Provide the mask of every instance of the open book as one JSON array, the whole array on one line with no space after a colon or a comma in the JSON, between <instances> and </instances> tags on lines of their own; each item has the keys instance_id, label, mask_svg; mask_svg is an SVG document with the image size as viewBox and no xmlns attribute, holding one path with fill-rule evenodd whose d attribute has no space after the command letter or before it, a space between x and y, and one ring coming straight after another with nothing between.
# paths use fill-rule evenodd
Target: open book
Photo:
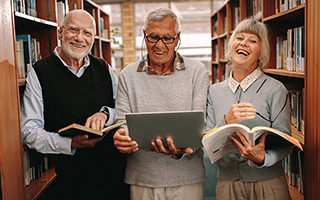
<instances>
[{"instance_id":1,"label":"open book","mask_svg":"<svg viewBox=\"0 0 320 200\"><path fill-rule=\"evenodd\" d=\"M62 136L70 137L74 137L75 135L79 135L88 134L90 140L91 139L101 137L105 135L104 133L122 125L126 123L126 121L123 122L109 126L101 130L97 130L80 125L75 123L61 129L57 132Z\"/></svg>"},{"instance_id":2,"label":"open book","mask_svg":"<svg viewBox=\"0 0 320 200\"><path fill-rule=\"evenodd\" d=\"M213 163L217 161L221 158L229 154L235 153L239 154L239 150L234 146L228 136L231 135L235 137L240 139L235 132L238 131L242 133L246 138L249 144L253 146L256 144L256 141L263 133L268 132L268 134L272 134L277 135L288 141L299 148L300 150L304 150L303 149L299 141L291 136L275 129L268 127L260 126L254 127L251 131L247 126L240 124L230 124L219 127L212 129L206 132L202 139L202 143L206 151L211 162Z\"/></svg>"}]
</instances>

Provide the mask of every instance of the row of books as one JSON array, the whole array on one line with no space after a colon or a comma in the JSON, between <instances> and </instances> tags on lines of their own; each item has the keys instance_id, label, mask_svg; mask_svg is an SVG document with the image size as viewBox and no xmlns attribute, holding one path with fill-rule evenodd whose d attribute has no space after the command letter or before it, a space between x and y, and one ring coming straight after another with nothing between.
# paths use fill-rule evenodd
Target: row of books
<instances>
[{"instance_id":1,"label":"row of books","mask_svg":"<svg viewBox=\"0 0 320 200\"><path fill-rule=\"evenodd\" d=\"M290 71L303 72L305 71L305 33L304 26L299 26L301 27L297 27L290 29L287 30L287 35L285 36L278 36L276 39L276 68L279 69L285 69Z\"/></svg>"},{"instance_id":2,"label":"row of books","mask_svg":"<svg viewBox=\"0 0 320 200\"><path fill-rule=\"evenodd\" d=\"M254 19L258 19L258 18L262 17L262 0L253 0L252 2L251 9L249 6L250 12L248 13L251 13L251 17L252 15Z\"/></svg>"},{"instance_id":3,"label":"row of books","mask_svg":"<svg viewBox=\"0 0 320 200\"><path fill-rule=\"evenodd\" d=\"M35 17L37 17L36 4L36 0L13 0L13 4L14 10L15 11L25 14Z\"/></svg>"},{"instance_id":4,"label":"row of books","mask_svg":"<svg viewBox=\"0 0 320 200\"><path fill-rule=\"evenodd\" d=\"M27 75L29 70L33 64L37 61L41 59L40 48L40 42L35 38L31 38L31 35L16 35L16 54L17 58L18 74L18 78L25 78Z\"/></svg>"},{"instance_id":5,"label":"row of books","mask_svg":"<svg viewBox=\"0 0 320 200\"><path fill-rule=\"evenodd\" d=\"M57 4L57 18L58 26L62 26L63 21L66 15L69 11L68 1L66 0L64 1L58 1Z\"/></svg>"},{"instance_id":6,"label":"row of books","mask_svg":"<svg viewBox=\"0 0 320 200\"><path fill-rule=\"evenodd\" d=\"M25 184L26 186L30 184L31 181L39 178L42 177L43 172L47 171L49 168L48 159L47 155L42 154L37 152L34 150L27 148L26 148L23 153L23 158L25 177Z\"/></svg>"},{"instance_id":7,"label":"row of books","mask_svg":"<svg viewBox=\"0 0 320 200\"><path fill-rule=\"evenodd\" d=\"M293 148L289 155L283 160L283 165L286 175L288 176L288 180L289 184L295 187L297 187L298 191L303 194L304 192L303 184L304 180L304 152L297 149L298 148Z\"/></svg>"},{"instance_id":8,"label":"row of books","mask_svg":"<svg viewBox=\"0 0 320 200\"><path fill-rule=\"evenodd\" d=\"M212 33L213 33L213 37L218 36L218 22L216 19L214 22Z\"/></svg>"},{"instance_id":9,"label":"row of books","mask_svg":"<svg viewBox=\"0 0 320 200\"><path fill-rule=\"evenodd\" d=\"M101 38L103 38L108 39L109 35L109 29L104 28L104 18L101 17L100 20L100 32Z\"/></svg>"},{"instance_id":10,"label":"row of books","mask_svg":"<svg viewBox=\"0 0 320 200\"><path fill-rule=\"evenodd\" d=\"M302 134L305 134L304 127L304 106L303 108L304 102L304 89L300 90L289 90L289 99L291 111L291 123L299 132L300 130Z\"/></svg>"},{"instance_id":11,"label":"row of books","mask_svg":"<svg viewBox=\"0 0 320 200\"><path fill-rule=\"evenodd\" d=\"M302 4L305 3L305 0L275 0L275 11L276 13L283 12L289 9L293 8Z\"/></svg>"}]
</instances>

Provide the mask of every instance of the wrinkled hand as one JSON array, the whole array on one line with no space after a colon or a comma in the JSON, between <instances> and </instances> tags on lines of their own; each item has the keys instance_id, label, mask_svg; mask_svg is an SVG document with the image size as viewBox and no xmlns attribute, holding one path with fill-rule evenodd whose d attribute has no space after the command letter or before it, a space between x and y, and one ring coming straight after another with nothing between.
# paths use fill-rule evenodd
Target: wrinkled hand
<instances>
[{"instance_id":1,"label":"wrinkled hand","mask_svg":"<svg viewBox=\"0 0 320 200\"><path fill-rule=\"evenodd\" d=\"M77 135L72 138L71 147L72 148L85 148L94 147L96 143L102 140L104 138L102 137L94 139L89 139L88 135L86 134L82 135Z\"/></svg>"},{"instance_id":2,"label":"wrinkled hand","mask_svg":"<svg viewBox=\"0 0 320 200\"><path fill-rule=\"evenodd\" d=\"M251 119L255 118L256 110L251 103L240 103L238 104L233 104L228 112L229 113L226 113L224 117L225 119L226 124L229 124L238 123L242 121Z\"/></svg>"},{"instance_id":3,"label":"wrinkled hand","mask_svg":"<svg viewBox=\"0 0 320 200\"><path fill-rule=\"evenodd\" d=\"M107 115L101 112L98 112L94 114L88 118L87 119L85 125L87 127L98 130L102 130L104 127L105 123L107 120Z\"/></svg>"},{"instance_id":4,"label":"wrinkled hand","mask_svg":"<svg viewBox=\"0 0 320 200\"><path fill-rule=\"evenodd\" d=\"M260 141L257 145L253 146L250 145L247 140L241 133L237 131L236 133L239 138L240 138L241 142L240 143L237 139L230 135L229 138L230 138L232 143L237 147L243 158L248 159L258 164L262 164L264 163L265 155L265 141L267 134L268 133L264 133L261 137Z\"/></svg>"},{"instance_id":5,"label":"wrinkled hand","mask_svg":"<svg viewBox=\"0 0 320 200\"><path fill-rule=\"evenodd\" d=\"M151 142L151 144L154 148L154 152L155 151L158 153L162 153L168 155L175 155L187 153L189 154L193 153L193 150L190 148L189 147L185 148L176 148L176 147L172 138L171 137L167 137L166 139L168 146L168 148L165 147L161 139L157 138L156 140Z\"/></svg>"},{"instance_id":6,"label":"wrinkled hand","mask_svg":"<svg viewBox=\"0 0 320 200\"><path fill-rule=\"evenodd\" d=\"M120 130L117 130L113 137L114 141L114 144L118 150L122 153L131 153L135 152L139 150L137 142L132 140L130 136L129 138L129 134L128 131L122 128L118 129Z\"/></svg>"}]
</instances>

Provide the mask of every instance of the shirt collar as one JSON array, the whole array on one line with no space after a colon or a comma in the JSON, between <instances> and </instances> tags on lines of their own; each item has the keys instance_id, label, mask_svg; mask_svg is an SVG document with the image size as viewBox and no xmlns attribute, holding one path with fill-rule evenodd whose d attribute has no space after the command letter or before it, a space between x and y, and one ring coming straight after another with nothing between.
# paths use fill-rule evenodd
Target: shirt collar
<instances>
[{"instance_id":1,"label":"shirt collar","mask_svg":"<svg viewBox=\"0 0 320 200\"><path fill-rule=\"evenodd\" d=\"M54 50L54 54L59 58L65 67L69 68L72 66L67 65L67 63L59 56L58 51L63 47L61 46L57 46ZM88 55L87 54L84 58L83 62L84 61L82 68L83 67L85 70L90 64L90 60Z\"/></svg>"},{"instance_id":2,"label":"shirt collar","mask_svg":"<svg viewBox=\"0 0 320 200\"><path fill-rule=\"evenodd\" d=\"M171 68L162 75L169 75L174 73L174 67L177 70L183 70L185 69L185 65L183 57L177 52L176 51L175 57L174 64L172 68ZM143 71L147 72L148 75L153 74L159 74L151 68L148 63L149 63L149 57L147 54L146 59L143 58L140 62L137 69L137 72L143 72Z\"/></svg>"},{"instance_id":3,"label":"shirt collar","mask_svg":"<svg viewBox=\"0 0 320 200\"><path fill-rule=\"evenodd\" d=\"M257 68L252 72L239 83L235 80L233 78L233 69L230 73L229 80L229 86L233 94L234 94L239 86L240 86L243 91L245 91L251 86L253 82L255 82L262 73L261 69L259 68Z\"/></svg>"}]
</instances>

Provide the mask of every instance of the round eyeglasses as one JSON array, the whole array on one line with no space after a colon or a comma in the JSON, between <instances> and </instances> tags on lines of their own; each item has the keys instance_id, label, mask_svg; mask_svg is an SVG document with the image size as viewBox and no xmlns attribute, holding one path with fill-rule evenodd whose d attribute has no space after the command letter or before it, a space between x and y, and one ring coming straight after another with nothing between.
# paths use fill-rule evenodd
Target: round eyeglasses
<instances>
[{"instance_id":1,"label":"round eyeglasses","mask_svg":"<svg viewBox=\"0 0 320 200\"><path fill-rule=\"evenodd\" d=\"M147 35L145 32L145 36L148 42L152 43L156 43L160 40L163 40L161 41L165 44L172 44L178 35L176 35L173 37L168 36L162 37L161 37L154 35Z\"/></svg>"},{"instance_id":2,"label":"round eyeglasses","mask_svg":"<svg viewBox=\"0 0 320 200\"><path fill-rule=\"evenodd\" d=\"M75 35L79 35L81 33L86 37L93 37L93 33L92 32L87 30L83 30L81 31L78 27L74 26L71 26L67 27L63 26L63 28L67 28L65 29L71 33L71 34Z\"/></svg>"}]
</instances>

